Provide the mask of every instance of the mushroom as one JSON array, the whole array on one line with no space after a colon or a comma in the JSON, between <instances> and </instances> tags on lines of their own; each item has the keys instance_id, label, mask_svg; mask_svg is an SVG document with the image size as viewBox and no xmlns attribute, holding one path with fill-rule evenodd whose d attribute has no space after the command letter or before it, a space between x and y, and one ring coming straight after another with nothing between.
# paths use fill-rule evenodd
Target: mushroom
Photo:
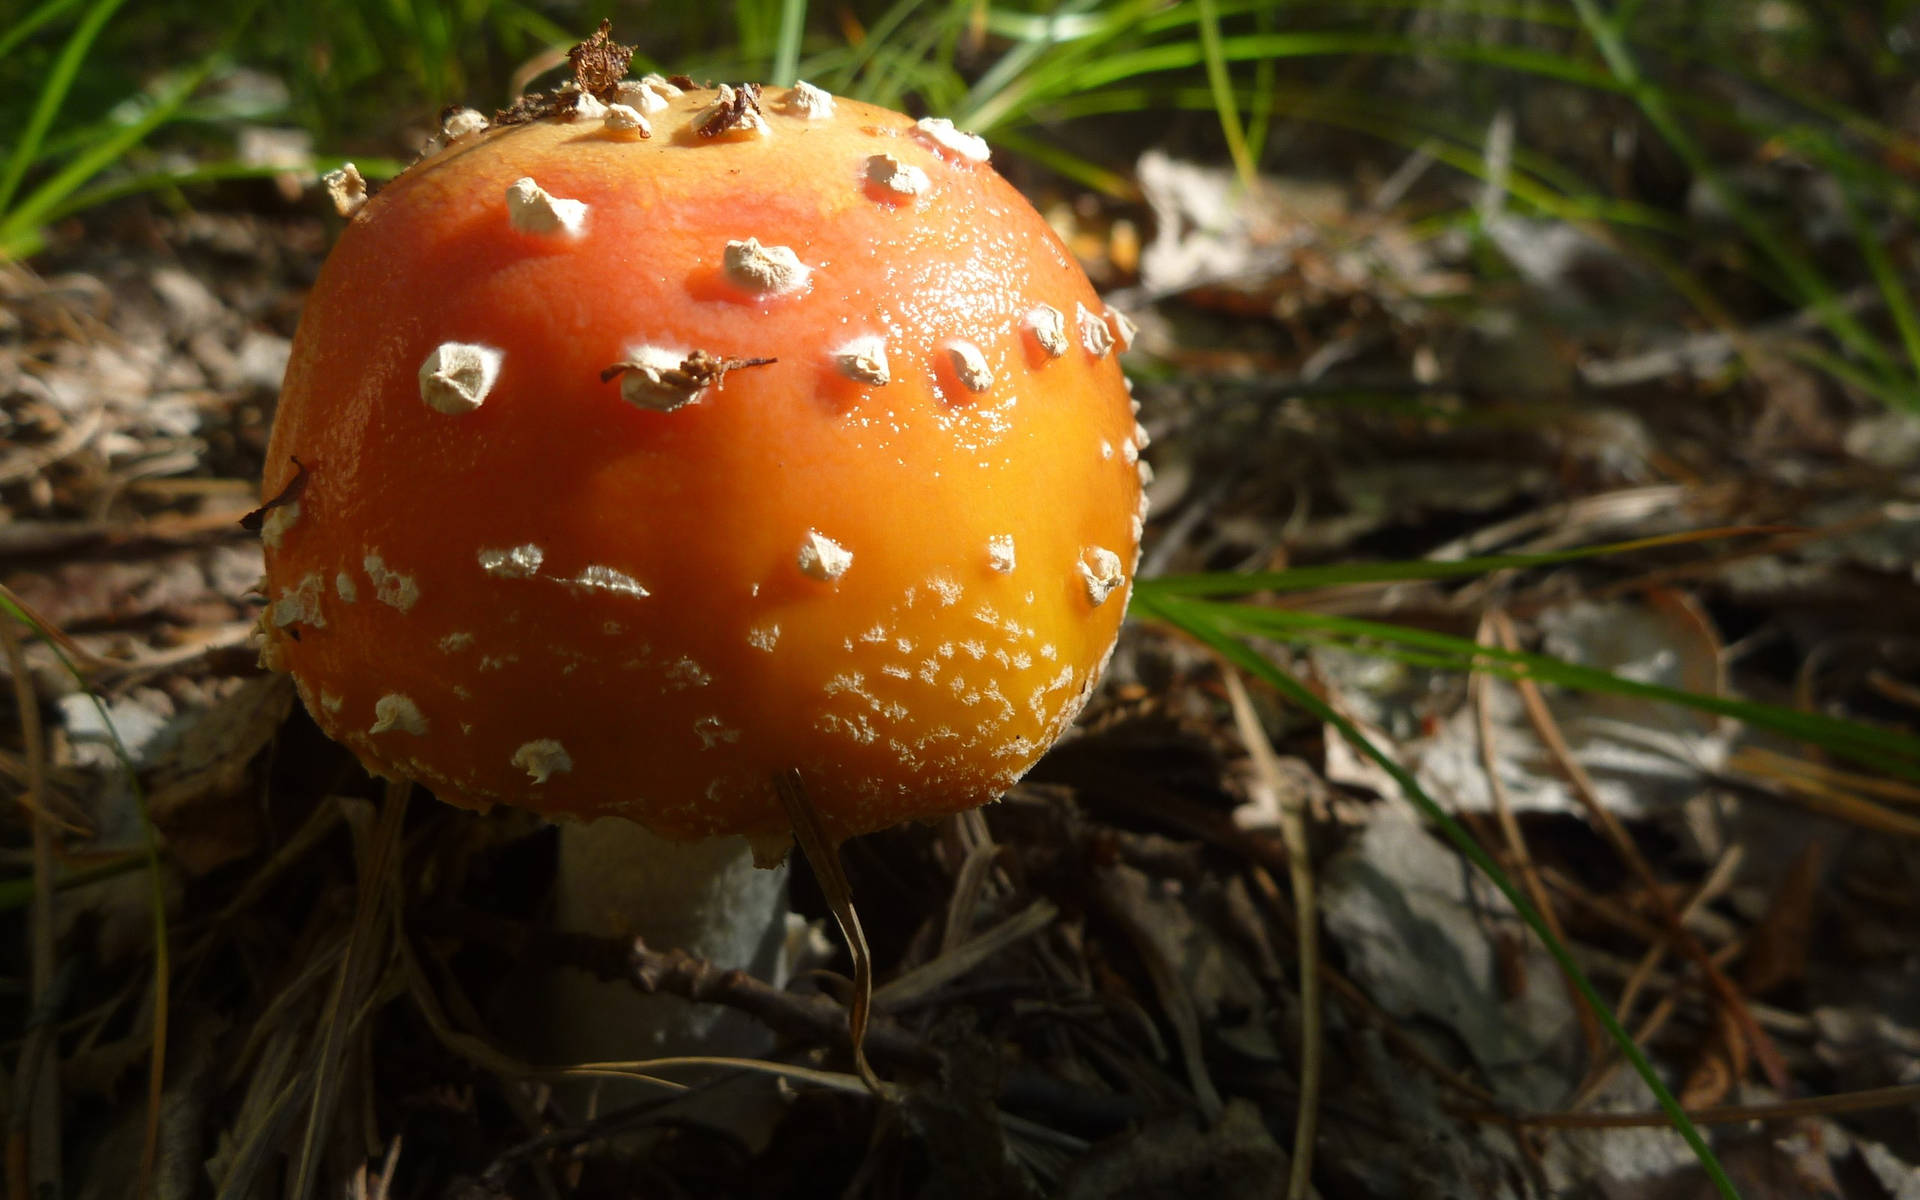
<instances>
[{"instance_id":1,"label":"mushroom","mask_svg":"<svg viewBox=\"0 0 1920 1200\"><path fill-rule=\"evenodd\" d=\"M973 807L1002 796L1069 725L1098 679L1122 621L1136 549L1137 470L1100 449L1132 438L1134 421L1117 358L1063 338L1059 314L1105 311L1087 279L1033 208L987 164L984 142L862 102L768 87L752 137L708 136L716 110L759 89L647 89L649 137L578 119L577 99L544 114L534 100L408 170L357 209L321 272L299 325L270 442L263 495L279 496L305 464L298 517L268 546L263 661L292 675L313 719L379 775L414 780L456 806L513 805L563 820L559 920L611 932L647 913L681 945L732 965L763 958L784 899L776 874L791 833L775 780L798 777L829 841ZM872 185L876 157L917 185L906 197ZM632 98L631 82L582 78L579 94Z\"/></svg>"}]
</instances>

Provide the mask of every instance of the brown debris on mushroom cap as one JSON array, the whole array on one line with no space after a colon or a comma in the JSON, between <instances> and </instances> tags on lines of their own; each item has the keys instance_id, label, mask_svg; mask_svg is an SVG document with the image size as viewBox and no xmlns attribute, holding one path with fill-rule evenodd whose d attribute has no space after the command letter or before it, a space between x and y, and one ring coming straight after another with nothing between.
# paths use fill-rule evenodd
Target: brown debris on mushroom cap
<instances>
[{"instance_id":1,"label":"brown debris on mushroom cap","mask_svg":"<svg viewBox=\"0 0 1920 1200\"><path fill-rule=\"evenodd\" d=\"M619 83L626 75L636 48L617 43L610 37L611 21L603 19L595 34L568 50L568 60L574 81L582 92L599 96Z\"/></svg>"},{"instance_id":2,"label":"brown debris on mushroom cap","mask_svg":"<svg viewBox=\"0 0 1920 1200\"><path fill-rule=\"evenodd\" d=\"M368 196L366 181L353 163L347 162L340 167L322 175L321 181L338 214L344 218L353 218L367 202Z\"/></svg>"},{"instance_id":3,"label":"brown debris on mushroom cap","mask_svg":"<svg viewBox=\"0 0 1920 1200\"><path fill-rule=\"evenodd\" d=\"M603 383L620 378L622 399L637 407L663 412L671 412L696 401L706 388L719 385L729 371L774 364L775 358L722 358L697 348L685 354L657 347L641 346L628 349L629 359L603 369L600 376Z\"/></svg>"},{"instance_id":4,"label":"brown debris on mushroom cap","mask_svg":"<svg viewBox=\"0 0 1920 1200\"><path fill-rule=\"evenodd\" d=\"M711 139L724 135L739 133L755 136L766 135L769 131L760 107L760 87L757 83L744 82L736 86L720 84L716 101L695 119L695 131L703 138Z\"/></svg>"}]
</instances>

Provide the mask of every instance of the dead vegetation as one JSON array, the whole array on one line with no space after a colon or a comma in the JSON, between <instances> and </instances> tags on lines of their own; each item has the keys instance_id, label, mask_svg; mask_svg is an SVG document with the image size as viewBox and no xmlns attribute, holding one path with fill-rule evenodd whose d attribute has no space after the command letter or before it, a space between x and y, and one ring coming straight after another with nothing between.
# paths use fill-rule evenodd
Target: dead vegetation
<instances>
[{"instance_id":1,"label":"dead vegetation","mask_svg":"<svg viewBox=\"0 0 1920 1200\"><path fill-rule=\"evenodd\" d=\"M168 217L109 210L42 260L0 276L0 584L49 637L9 634L6 826L9 1189L89 1196L397 1196L1689 1196L1710 1194L1697 1165L1508 904L1430 831L1395 778L1166 623L1136 623L1080 732L984 813L851 842L842 855L878 971L865 1047L883 1095L863 1086L846 1038L847 965L820 892L799 881L814 967L779 989L655 948L557 935L543 924L552 831L508 814L479 817L380 789L317 732L246 646L261 561L246 515L295 314L330 234L317 216L216 211ZM1910 737L1920 703L1920 419L1871 404L1792 353L1809 335L1803 314L1756 311L1732 329L1704 327L1657 299L1636 259L1579 225L1491 215L1516 268L1490 286L1462 239L1417 233L1400 204L1424 167L1233 188L1226 172L1150 151L1138 164L1139 209L1056 201L1056 225L1142 324L1133 355L1157 479L1144 575L1559 551L1643 541L1609 557L1420 582L1347 580L1262 598L1276 608L1538 650L1639 682L1837 716ZM1455 670L1435 652L1321 625L1265 650L1400 761L1518 881L1702 1125L1745 1196L1908 1197L1920 1189L1914 782L1714 712ZM592 1072L539 1060L524 979L538 967L577 969L736 1010L777 1038L764 1061L642 1062ZM603 1112L577 1081L615 1073L659 1081L648 1100ZM746 1130L710 1120L702 1098L745 1093Z\"/></svg>"}]
</instances>

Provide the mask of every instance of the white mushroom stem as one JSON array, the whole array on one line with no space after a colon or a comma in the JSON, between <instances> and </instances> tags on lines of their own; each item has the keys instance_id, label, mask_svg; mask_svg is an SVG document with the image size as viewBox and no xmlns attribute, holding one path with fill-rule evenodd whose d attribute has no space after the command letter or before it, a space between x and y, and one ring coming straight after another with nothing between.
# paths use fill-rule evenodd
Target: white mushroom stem
<instances>
[{"instance_id":1,"label":"white mushroom stem","mask_svg":"<svg viewBox=\"0 0 1920 1200\"><path fill-rule=\"evenodd\" d=\"M622 818L561 824L553 922L562 931L642 940L655 951L681 949L722 969L739 969L779 986L787 974L787 868L757 869L746 838L726 837L694 842L669 842ZM549 1051L565 1062L629 1061L673 1054L757 1054L770 1044L766 1030L736 1013L666 995L645 996L623 981L607 983L574 970L556 973L548 988ZM629 1099L629 1089L601 1089L600 1108Z\"/></svg>"}]
</instances>

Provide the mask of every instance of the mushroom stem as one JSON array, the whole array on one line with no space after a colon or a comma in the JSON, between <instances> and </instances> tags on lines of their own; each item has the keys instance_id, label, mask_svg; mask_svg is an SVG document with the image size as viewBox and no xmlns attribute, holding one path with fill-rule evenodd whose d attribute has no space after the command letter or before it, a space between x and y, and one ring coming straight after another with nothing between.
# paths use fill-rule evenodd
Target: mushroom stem
<instances>
[{"instance_id":1,"label":"mushroom stem","mask_svg":"<svg viewBox=\"0 0 1920 1200\"><path fill-rule=\"evenodd\" d=\"M738 968L779 987L786 973L787 868L757 868L747 838L718 837L692 842L666 840L621 817L561 824L554 924L563 931L640 938L656 950L682 949L723 969ZM666 995L644 996L624 982L609 983L564 970L549 985L550 1051L570 1062L626 1061L679 1053L752 1054L765 1050L768 1035L755 1024L725 1010Z\"/></svg>"}]
</instances>

